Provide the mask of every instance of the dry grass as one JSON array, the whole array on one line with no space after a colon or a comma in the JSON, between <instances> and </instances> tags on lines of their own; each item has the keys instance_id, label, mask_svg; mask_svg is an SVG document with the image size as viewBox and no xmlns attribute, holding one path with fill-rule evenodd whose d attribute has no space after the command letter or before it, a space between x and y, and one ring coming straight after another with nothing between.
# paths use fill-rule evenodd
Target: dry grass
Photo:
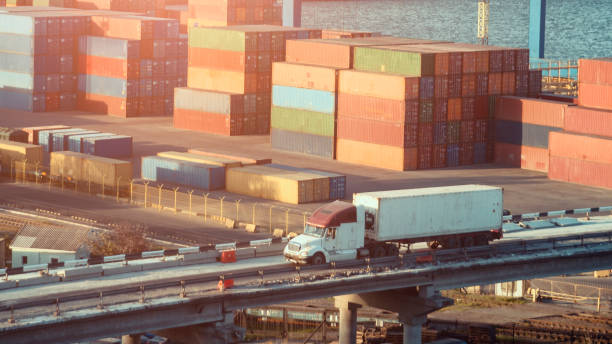
<instances>
[{"instance_id":1,"label":"dry grass","mask_svg":"<svg viewBox=\"0 0 612 344\"><path fill-rule=\"evenodd\" d=\"M451 306L442 309L442 311L467 309L482 308L489 308L529 303L528 300L521 298L499 297L500 296L486 295L470 294L457 290L447 290L442 292L443 296L453 299L455 303Z\"/></svg>"}]
</instances>

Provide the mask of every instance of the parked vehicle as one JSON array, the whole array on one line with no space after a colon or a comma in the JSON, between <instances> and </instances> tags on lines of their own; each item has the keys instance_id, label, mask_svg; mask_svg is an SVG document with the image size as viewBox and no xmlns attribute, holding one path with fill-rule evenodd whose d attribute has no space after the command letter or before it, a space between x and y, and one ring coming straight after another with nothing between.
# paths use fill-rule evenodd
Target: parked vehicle
<instances>
[{"instance_id":1,"label":"parked vehicle","mask_svg":"<svg viewBox=\"0 0 612 344\"><path fill-rule=\"evenodd\" d=\"M379 257L398 254L400 246L420 242L427 242L432 249L441 246L445 248L467 247L477 245L487 245L490 241L502 238L502 188L482 185L451 186L362 193L353 194L353 203L336 201L323 206L316 210L306 223L304 233L290 240L284 250L284 255L288 260L298 263L321 264L327 262L354 259L360 257Z\"/></svg>"}]
</instances>

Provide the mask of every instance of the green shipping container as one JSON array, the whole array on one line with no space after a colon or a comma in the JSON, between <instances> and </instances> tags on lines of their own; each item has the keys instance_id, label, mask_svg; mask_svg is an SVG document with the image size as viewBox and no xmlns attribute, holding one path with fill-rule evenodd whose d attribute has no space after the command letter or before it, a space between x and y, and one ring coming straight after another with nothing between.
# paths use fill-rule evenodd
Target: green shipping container
<instances>
[{"instance_id":1,"label":"green shipping container","mask_svg":"<svg viewBox=\"0 0 612 344\"><path fill-rule=\"evenodd\" d=\"M434 76L435 57L433 53L428 53L394 50L390 47L354 47L354 69L363 71L380 72L405 75L410 76Z\"/></svg>"},{"instance_id":2,"label":"green shipping container","mask_svg":"<svg viewBox=\"0 0 612 344\"><path fill-rule=\"evenodd\" d=\"M330 114L310 111L306 110L281 107L273 106L271 110L271 127L273 128L322 136L333 137L335 136L335 116Z\"/></svg>"},{"instance_id":3,"label":"green shipping container","mask_svg":"<svg viewBox=\"0 0 612 344\"><path fill-rule=\"evenodd\" d=\"M214 27L190 27L188 38L190 47L232 51L242 52L247 51L252 51L257 49L257 32L248 32L240 30L232 30L231 27L224 28Z\"/></svg>"}]
</instances>

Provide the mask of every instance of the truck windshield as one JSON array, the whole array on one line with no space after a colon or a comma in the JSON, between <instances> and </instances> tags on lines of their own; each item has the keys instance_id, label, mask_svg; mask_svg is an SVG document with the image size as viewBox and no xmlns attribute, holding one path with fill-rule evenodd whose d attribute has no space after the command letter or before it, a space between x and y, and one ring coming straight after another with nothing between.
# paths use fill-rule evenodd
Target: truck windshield
<instances>
[{"instance_id":1,"label":"truck windshield","mask_svg":"<svg viewBox=\"0 0 612 344\"><path fill-rule=\"evenodd\" d=\"M309 225L306 225L304 233L310 235L318 237L322 237L323 236L325 232L325 228L322 228Z\"/></svg>"}]
</instances>

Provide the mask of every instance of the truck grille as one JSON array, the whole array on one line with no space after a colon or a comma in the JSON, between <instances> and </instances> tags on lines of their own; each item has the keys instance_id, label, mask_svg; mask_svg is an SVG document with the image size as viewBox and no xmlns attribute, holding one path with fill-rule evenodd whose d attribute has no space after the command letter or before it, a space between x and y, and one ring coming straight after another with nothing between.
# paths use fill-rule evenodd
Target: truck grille
<instances>
[{"instance_id":1,"label":"truck grille","mask_svg":"<svg viewBox=\"0 0 612 344\"><path fill-rule=\"evenodd\" d=\"M300 246L299 244L289 243L288 246L288 250L291 251L298 252L300 250Z\"/></svg>"}]
</instances>

